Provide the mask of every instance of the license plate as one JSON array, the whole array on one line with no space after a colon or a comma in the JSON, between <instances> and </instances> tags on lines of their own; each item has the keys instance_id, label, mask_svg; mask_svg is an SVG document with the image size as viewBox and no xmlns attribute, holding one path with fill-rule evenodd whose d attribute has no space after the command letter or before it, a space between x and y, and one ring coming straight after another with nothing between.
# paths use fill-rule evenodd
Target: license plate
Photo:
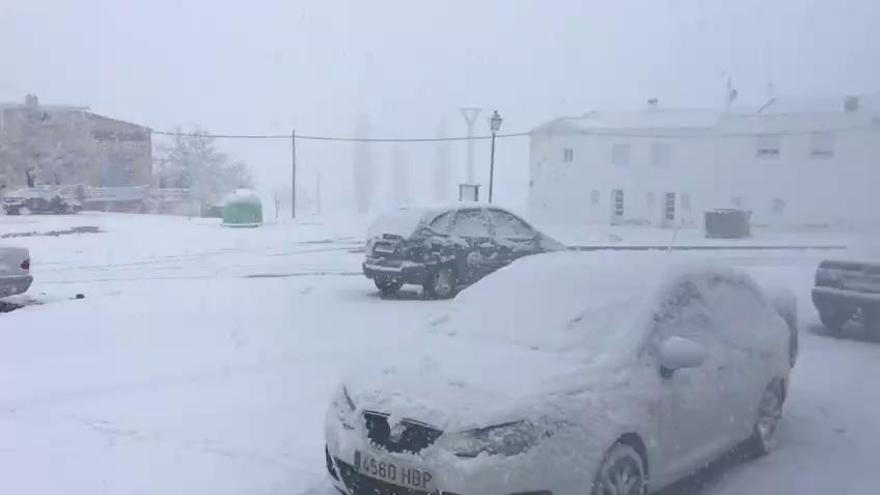
<instances>
[{"instance_id":1,"label":"license plate","mask_svg":"<svg viewBox=\"0 0 880 495\"><path fill-rule=\"evenodd\" d=\"M395 248L387 244L379 243L375 245L374 250L375 253L386 254L395 254Z\"/></svg>"},{"instance_id":2,"label":"license plate","mask_svg":"<svg viewBox=\"0 0 880 495\"><path fill-rule=\"evenodd\" d=\"M355 469L361 474L392 484L422 491L432 492L434 484L434 475L429 471L393 460L378 458L366 452L355 452Z\"/></svg>"}]
</instances>

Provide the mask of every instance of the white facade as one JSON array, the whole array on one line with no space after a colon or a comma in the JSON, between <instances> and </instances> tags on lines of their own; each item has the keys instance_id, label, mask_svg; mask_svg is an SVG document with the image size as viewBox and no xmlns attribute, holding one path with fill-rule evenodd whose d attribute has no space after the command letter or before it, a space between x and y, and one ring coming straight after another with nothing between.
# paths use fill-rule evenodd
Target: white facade
<instances>
[{"instance_id":1,"label":"white facade","mask_svg":"<svg viewBox=\"0 0 880 495\"><path fill-rule=\"evenodd\" d=\"M870 107L871 98L865 97L853 101L859 108L845 109L843 97L835 107L793 108L783 99L774 101L754 113L650 109L634 112L595 112L576 118L559 118L533 130L531 137L529 206L532 219L546 223L567 224L633 223L659 226L702 225L704 211L719 208L740 208L752 211L753 225L846 227L879 220L880 212L880 106Z\"/></svg>"}]
</instances>

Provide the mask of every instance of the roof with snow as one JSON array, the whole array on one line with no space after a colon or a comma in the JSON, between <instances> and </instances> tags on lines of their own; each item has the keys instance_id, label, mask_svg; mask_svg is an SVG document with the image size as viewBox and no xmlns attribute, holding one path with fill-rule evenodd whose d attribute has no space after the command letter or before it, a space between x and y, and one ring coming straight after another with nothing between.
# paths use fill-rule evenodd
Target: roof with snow
<instances>
[{"instance_id":1,"label":"roof with snow","mask_svg":"<svg viewBox=\"0 0 880 495\"><path fill-rule=\"evenodd\" d=\"M836 126L852 121L876 122L880 111L880 93L870 93L864 95L844 97L812 97L782 96L773 98L756 110L737 107L728 110L706 109L669 109L651 106L638 110L610 111L599 110L589 112L579 116L554 119L533 129L531 133L593 133L630 131L636 134L649 135L658 131L667 131L671 133L740 131L767 132L783 132L788 124L800 131L804 130L805 117L825 116ZM856 105L852 110L847 112L846 105Z\"/></svg>"}]
</instances>

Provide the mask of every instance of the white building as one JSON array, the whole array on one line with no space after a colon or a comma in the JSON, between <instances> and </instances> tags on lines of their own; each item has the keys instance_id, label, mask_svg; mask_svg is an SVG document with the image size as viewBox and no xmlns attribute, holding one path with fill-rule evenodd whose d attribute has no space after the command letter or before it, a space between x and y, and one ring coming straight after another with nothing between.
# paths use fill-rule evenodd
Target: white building
<instances>
[{"instance_id":1,"label":"white building","mask_svg":"<svg viewBox=\"0 0 880 495\"><path fill-rule=\"evenodd\" d=\"M663 226L702 225L704 211L719 208L739 208L752 211L752 225L817 226L850 226L880 219L880 95L822 100L773 99L756 112L661 109L653 99L644 110L629 112L591 112L580 117L555 119L531 131L529 208L533 219L546 223L569 224L631 223Z\"/></svg>"}]
</instances>

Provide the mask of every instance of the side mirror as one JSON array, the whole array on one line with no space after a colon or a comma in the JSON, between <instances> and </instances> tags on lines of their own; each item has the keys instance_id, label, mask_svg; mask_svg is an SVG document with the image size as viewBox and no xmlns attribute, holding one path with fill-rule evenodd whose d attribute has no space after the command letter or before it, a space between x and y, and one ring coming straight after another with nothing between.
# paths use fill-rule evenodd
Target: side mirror
<instances>
[{"instance_id":1,"label":"side mirror","mask_svg":"<svg viewBox=\"0 0 880 495\"><path fill-rule=\"evenodd\" d=\"M659 353L661 368L661 375L665 378L671 377L674 371L680 369L700 367L708 356L707 350L700 344L691 340L679 337L671 337L660 344Z\"/></svg>"}]
</instances>

